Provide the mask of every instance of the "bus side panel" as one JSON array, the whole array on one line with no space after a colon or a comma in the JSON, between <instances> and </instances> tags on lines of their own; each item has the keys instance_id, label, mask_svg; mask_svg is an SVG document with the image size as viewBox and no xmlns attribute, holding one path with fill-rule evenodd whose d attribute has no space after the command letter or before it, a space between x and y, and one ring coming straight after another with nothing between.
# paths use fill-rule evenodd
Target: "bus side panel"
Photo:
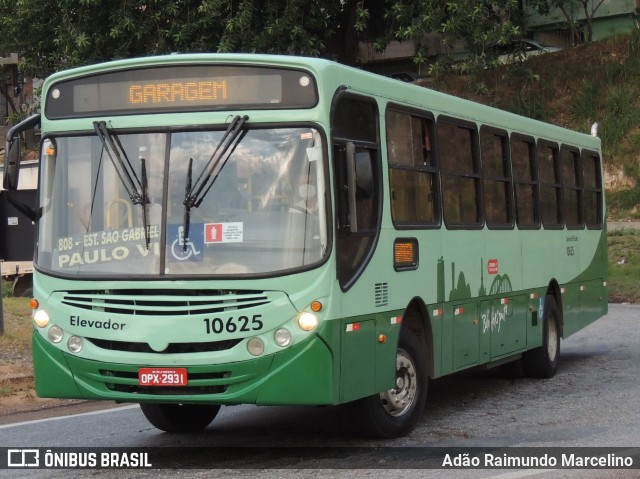
<instances>
[{"instance_id":1,"label":"bus side panel","mask_svg":"<svg viewBox=\"0 0 640 479\"><path fill-rule=\"evenodd\" d=\"M341 332L340 379L340 403L347 402L390 389L394 386L396 362L396 347L400 333L402 311L396 311L342 319Z\"/></svg>"},{"instance_id":2,"label":"bus side panel","mask_svg":"<svg viewBox=\"0 0 640 479\"><path fill-rule=\"evenodd\" d=\"M527 302L524 295L516 295L492 299L490 311L483 312L482 320L484 333L490 333L491 337L491 359L494 360L525 349L526 347L526 320Z\"/></svg>"},{"instance_id":3,"label":"bus side panel","mask_svg":"<svg viewBox=\"0 0 640 479\"><path fill-rule=\"evenodd\" d=\"M608 258L606 253L607 243L607 239L606 230L603 230L596 243L594 238L588 248L582 246L580 252L581 268L580 285L581 283L580 297L581 319L581 327L584 327L606 314L608 309L608 303L606 283L608 263Z\"/></svg>"},{"instance_id":4,"label":"bus side panel","mask_svg":"<svg viewBox=\"0 0 640 479\"><path fill-rule=\"evenodd\" d=\"M478 319L477 300L471 301L482 291L483 279L483 267L481 261L485 254L484 231L480 230L442 230L445 239L442 244L444 275L444 286L445 302L442 335L442 374L447 374L460 368L455 364L477 364L480 338L478 325L473 325L473 321ZM472 322L471 327L467 324L466 319L456 318L461 313ZM464 313L466 307L469 312L476 311L473 318ZM469 342L473 340L476 343L474 347L475 351L471 351ZM464 358L465 354L475 356L475 363L470 362L472 357ZM461 354L462 358L456 358L456 354ZM457 335L463 330L462 336Z\"/></svg>"},{"instance_id":5,"label":"bus side panel","mask_svg":"<svg viewBox=\"0 0 640 479\"><path fill-rule=\"evenodd\" d=\"M474 302L455 304L453 307L453 334L454 338L453 347L453 366L454 370L459 370L479 363L480 357L480 339L481 325L478 319L478 302Z\"/></svg>"},{"instance_id":6,"label":"bus side panel","mask_svg":"<svg viewBox=\"0 0 640 479\"><path fill-rule=\"evenodd\" d=\"M522 253L523 289L526 290L542 287L546 288L554 277L555 273L552 265L550 265L550 258L553 253L550 241L549 232L542 230L528 230L522 232Z\"/></svg>"},{"instance_id":7,"label":"bus side panel","mask_svg":"<svg viewBox=\"0 0 640 479\"><path fill-rule=\"evenodd\" d=\"M569 283L562 285L561 284L563 317L563 324L562 331L565 338L581 329L583 327L581 319L580 302L580 283Z\"/></svg>"},{"instance_id":8,"label":"bus side panel","mask_svg":"<svg viewBox=\"0 0 640 479\"><path fill-rule=\"evenodd\" d=\"M601 317L602 315L606 314L606 289L601 278L594 280L581 282L582 288L580 292L581 320L581 327L585 327Z\"/></svg>"}]
</instances>

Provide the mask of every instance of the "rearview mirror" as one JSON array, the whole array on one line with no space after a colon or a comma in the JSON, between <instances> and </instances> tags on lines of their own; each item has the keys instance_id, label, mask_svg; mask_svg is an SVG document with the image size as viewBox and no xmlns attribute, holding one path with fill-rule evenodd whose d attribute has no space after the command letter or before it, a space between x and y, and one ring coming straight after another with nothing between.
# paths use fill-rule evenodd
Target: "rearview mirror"
<instances>
[{"instance_id":1,"label":"rearview mirror","mask_svg":"<svg viewBox=\"0 0 640 479\"><path fill-rule=\"evenodd\" d=\"M40 122L40 115L36 114L22 121L14 126L8 131L5 152L4 172L3 187L8 190L16 190L18 186L20 168L21 150L21 143L20 134L28 130L36 127Z\"/></svg>"},{"instance_id":2,"label":"rearview mirror","mask_svg":"<svg viewBox=\"0 0 640 479\"><path fill-rule=\"evenodd\" d=\"M8 190L16 190L18 185L20 164L20 145L21 147L20 135L7 139L7 145L5 151L4 174L3 187Z\"/></svg>"}]
</instances>

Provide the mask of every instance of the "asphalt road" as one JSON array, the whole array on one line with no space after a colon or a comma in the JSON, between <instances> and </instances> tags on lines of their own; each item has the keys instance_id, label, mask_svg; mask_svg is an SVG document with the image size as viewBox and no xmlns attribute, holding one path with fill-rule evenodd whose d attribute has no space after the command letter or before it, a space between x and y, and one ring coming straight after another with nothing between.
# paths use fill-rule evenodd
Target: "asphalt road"
<instances>
[{"instance_id":1,"label":"asphalt road","mask_svg":"<svg viewBox=\"0 0 640 479\"><path fill-rule=\"evenodd\" d=\"M93 470L91 476L127 477L319 477L327 474L326 468L337 468L330 473L334 477L425 477L425 471L420 469L419 448L430 447L452 448L465 447L614 447L618 450L640 446L640 384L637 377L640 359L640 306L610 305L610 314L562 342L560 367L557 376L550 380L510 379L497 370L470 372L432 381L426 411L415 431L408 437L380 442L360 438L351 427L345 408L233 406L224 408L211 426L201 433L189 435L169 435L151 427L135 405L62 418L52 418L0 426L0 447L163 447L162 460L182 467L222 465L229 469L209 471L199 469L140 471ZM524 477L640 478L640 469L631 470L558 470L552 471L518 470L428 470L429 477L514 479ZM29 471L28 477L84 477L89 471L40 471ZM0 477L17 477L16 471L0 471ZM248 447L252 449L219 449Z\"/></svg>"}]
</instances>

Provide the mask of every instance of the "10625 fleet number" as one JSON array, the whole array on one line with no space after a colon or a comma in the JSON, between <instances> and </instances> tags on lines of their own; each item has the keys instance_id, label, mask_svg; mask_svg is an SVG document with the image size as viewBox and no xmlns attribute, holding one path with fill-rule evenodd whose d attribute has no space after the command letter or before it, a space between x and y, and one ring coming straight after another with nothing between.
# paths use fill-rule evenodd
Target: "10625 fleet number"
<instances>
[{"instance_id":1,"label":"10625 fleet number","mask_svg":"<svg viewBox=\"0 0 640 479\"><path fill-rule=\"evenodd\" d=\"M220 334L224 332L230 333L260 331L264 326L261 313L256 315L248 316L230 317L226 320L221 318L205 318L204 321L207 334Z\"/></svg>"}]
</instances>

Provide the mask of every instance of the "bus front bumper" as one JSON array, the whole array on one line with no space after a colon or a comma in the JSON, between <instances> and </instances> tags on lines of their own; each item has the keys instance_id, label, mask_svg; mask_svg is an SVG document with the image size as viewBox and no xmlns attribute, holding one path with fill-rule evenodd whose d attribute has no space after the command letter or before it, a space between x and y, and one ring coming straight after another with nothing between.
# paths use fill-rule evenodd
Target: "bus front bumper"
<instances>
[{"instance_id":1,"label":"bus front bumper","mask_svg":"<svg viewBox=\"0 0 640 479\"><path fill-rule=\"evenodd\" d=\"M248 361L214 365L182 366L187 368L189 380L187 386L175 386L153 387L139 385L138 369L145 364L136 365L101 362L84 359L59 350L42 338L38 333L34 333L32 341L36 392L39 397L71 398L125 402L142 402L279 405L323 405L336 403L333 356L325 343L317 335L275 354Z\"/></svg>"}]
</instances>

